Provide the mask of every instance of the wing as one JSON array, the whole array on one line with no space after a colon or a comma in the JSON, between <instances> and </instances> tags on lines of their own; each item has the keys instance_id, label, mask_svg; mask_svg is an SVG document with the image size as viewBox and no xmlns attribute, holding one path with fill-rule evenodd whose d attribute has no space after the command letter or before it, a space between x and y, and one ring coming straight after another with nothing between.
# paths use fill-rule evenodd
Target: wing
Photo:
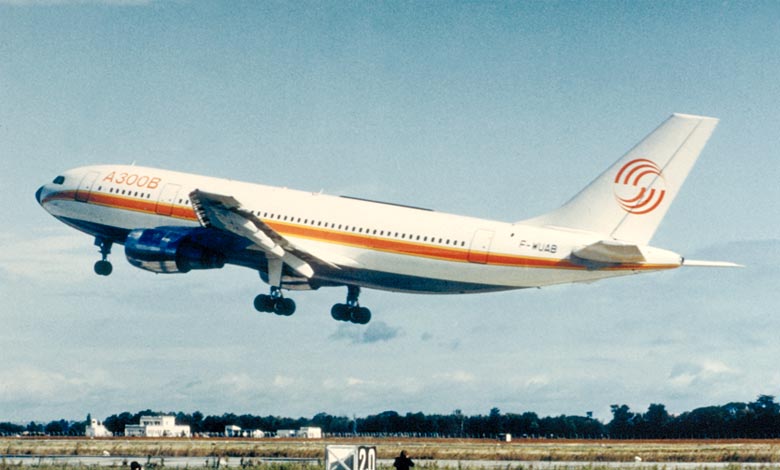
<instances>
[{"instance_id":1,"label":"wing","mask_svg":"<svg viewBox=\"0 0 780 470\"><path fill-rule=\"evenodd\" d=\"M251 242L249 249L261 250L271 260L280 260L299 274L307 278L314 276L316 266L325 266L338 269L336 266L298 247L273 229L250 211L243 208L239 201L230 196L207 192L196 189L190 193L190 200L200 223L204 227L209 227L227 231Z\"/></svg>"}]
</instances>

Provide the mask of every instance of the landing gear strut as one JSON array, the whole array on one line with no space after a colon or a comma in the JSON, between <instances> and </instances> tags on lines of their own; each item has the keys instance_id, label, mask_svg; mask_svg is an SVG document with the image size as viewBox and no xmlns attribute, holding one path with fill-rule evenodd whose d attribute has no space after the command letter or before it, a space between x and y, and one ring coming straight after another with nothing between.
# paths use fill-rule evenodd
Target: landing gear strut
<instances>
[{"instance_id":1,"label":"landing gear strut","mask_svg":"<svg viewBox=\"0 0 780 470\"><path fill-rule=\"evenodd\" d=\"M360 307L358 300L360 292L360 287L356 286L348 286L348 290L347 299L345 304L334 304L331 310L331 314L334 319L340 321L350 322L358 324L367 324L371 318L371 313L369 309L364 307Z\"/></svg>"},{"instance_id":2,"label":"landing gear strut","mask_svg":"<svg viewBox=\"0 0 780 470\"><path fill-rule=\"evenodd\" d=\"M268 279L271 286L270 295L259 294L254 300L254 308L260 312L265 312L274 313L281 316L290 316L296 311L296 304L292 299L284 298L281 289L281 281L283 266L281 259L268 259Z\"/></svg>"},{"instance_id":3,"label":"landing gear strut","mask_svg":"<svg viewBox=\"0 0 780 470\"><path fill-rule=\"evenodd\" d=\"M96 262L94 266L95 273L102 276L107 276L111 274L113 269L111 264L107 258L111 251L112 241L100 237L96 237L94 244L99 247L102 259Z\"/></svg>"}]
</instances>

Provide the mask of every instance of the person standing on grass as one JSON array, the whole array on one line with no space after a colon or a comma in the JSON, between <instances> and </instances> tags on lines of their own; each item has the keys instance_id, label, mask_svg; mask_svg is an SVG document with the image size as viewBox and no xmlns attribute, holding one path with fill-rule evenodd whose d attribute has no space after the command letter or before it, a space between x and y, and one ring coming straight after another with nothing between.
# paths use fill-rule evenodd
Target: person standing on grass
<instances>
[{"instance_id":1,"label":"person standing on grass","mask_svg":"<svg viewBox=\"0 0 780 470\"><path fill-rule=\"evenodd\" d=\"M402 450L399 456L395 458L393 465L397 470L409 470L410 468L415 466L414 462L409 458L406 451Z\"/></svg>"}]
</instances>

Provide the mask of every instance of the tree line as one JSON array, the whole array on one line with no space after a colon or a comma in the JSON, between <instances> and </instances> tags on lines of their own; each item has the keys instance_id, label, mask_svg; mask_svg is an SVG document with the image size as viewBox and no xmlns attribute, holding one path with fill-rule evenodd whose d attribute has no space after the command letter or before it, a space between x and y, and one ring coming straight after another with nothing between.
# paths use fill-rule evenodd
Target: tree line
<instances>
[{"instance_id":1,"label":"tree line","mask_svg":"<svg viewBox=\"0 0 780 470\"><path fill-rule=\"evenodd\" d=\"M509 432L513 437L600 439L760 438L780 438L780 406L772 395L761 395L751 403L734 402L719 406L703 407L672 416L663 404L651 404L645 412L634 412L625 404L611 406L612 420L606 424L590 416L557 416L539 417L535 412L503 413L497 408L493 408L485 415L465 415L458 409L449 414L399 413L393 410L358 418L320 413L310 418L293 418L273 416L238 415L231 413L206 416L198 410L192 413L176 412L164 413L148 410L136 413L124 412L107 417L103 422L107 429L118 435L123 434L126 424L138 424L142 415L166 414L175 416L177 424L190 426L193 435L221 435L227 425L236 425L246 430L257 429L272 433L282 429L296 429L307 426L321 427L325 436L346 436L350 435L493 438ZM23 425L0 421L0 434L83 435L90 419L89 415L86 421L55 420L46 424L33 422Z\"/></svg>"}]
</instances>

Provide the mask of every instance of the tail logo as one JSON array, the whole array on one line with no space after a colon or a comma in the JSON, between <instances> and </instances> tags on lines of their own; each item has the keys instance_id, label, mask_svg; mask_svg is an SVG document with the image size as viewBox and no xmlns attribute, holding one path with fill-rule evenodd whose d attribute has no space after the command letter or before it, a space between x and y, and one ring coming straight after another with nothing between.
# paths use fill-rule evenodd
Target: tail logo
<instances>
[{"instance_id":1,"label":"tail logo","mask_svg":"<svg viewBox=\"0 0 780 470\"><path fill-rule=\"evenodd\" d=\"M614 180L614 192L616 200L622 209L631 214L640 215L652 212L661 204L666 194L665 183L661 169L651 160L641 158L630 161L621 167Z\"/></svg>"}]
</instances>

